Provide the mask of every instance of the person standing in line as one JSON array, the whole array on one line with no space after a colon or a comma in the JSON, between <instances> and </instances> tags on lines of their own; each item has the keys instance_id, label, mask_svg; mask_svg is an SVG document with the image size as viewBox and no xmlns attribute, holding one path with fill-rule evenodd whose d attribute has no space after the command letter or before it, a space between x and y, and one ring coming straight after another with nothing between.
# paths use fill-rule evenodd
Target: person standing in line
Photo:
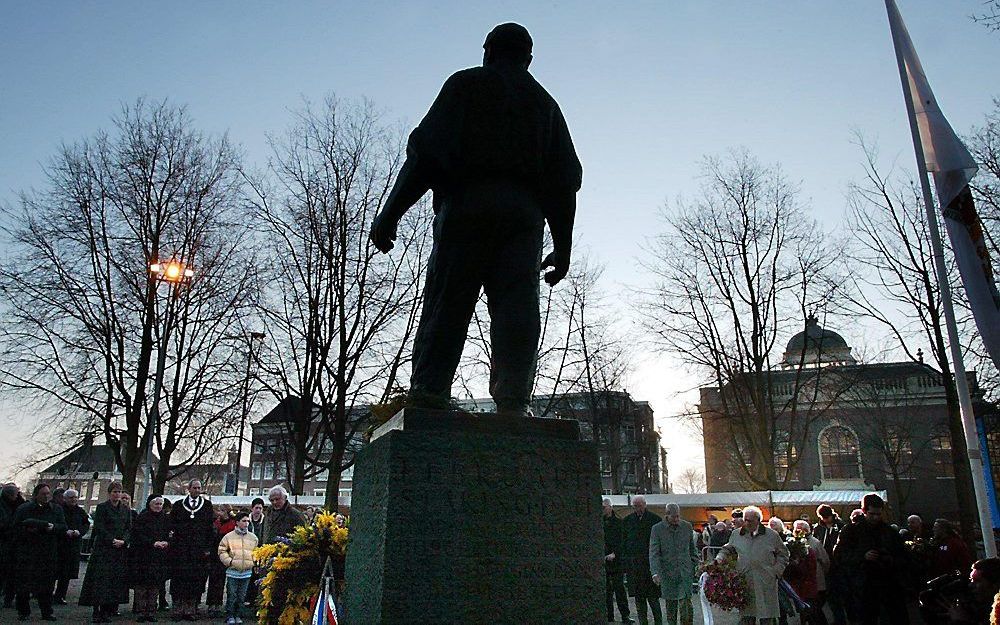
<instances>
[{"instance_id":1,"label":"person standing in line","mask_svg":"<svg viewBox=\"0 0 1000 625\"><path fill-rule=\"evenodd\" d=\"M167 599L167 581L165 581L160 584L158 591L158 611L162 612L166 612L170 610L170 606ZM165 517L169 520L172 506L171 501L167 498L163 496L163 505L162 512ZM170 578L170 569L166 573L166 577Z\"/></svg>"},{"instance_id":2,"label":"person standing in line","mask_svg":"<svg viewBox=\"0 0 1000 625\"><path fill-rule=\"evenodd\" d=\"M16 484L8 483L3 486L0 495L0 590L3 596L3 608L8 609L13 607L14 601L12 558L15 542L15 533L13 521L16 511L25 501Z\"/></svg>"},{"instance_id":3,"label":"person standing in line","mask_svg":"<svg viewBox=\"0 0 1000 625\"><path fill-rule=\"evenodd\" d=\"M15 548L14 546L13 575L17 612L21 621L30 620L30 598L34 594L44 621L58 621L53 613L52 594L57 575L59 538L67 531L62 508L51 503L51 489L46 483L40 483L33 489L32 500L19 506L13 518Z\"/></svg>"},{"instance_id":4,"label":"person standing in line","mask_svg":"<svg viewBox=\"0 0 1000 625\"><path fill-rule=\"evenodd\" d=\"M249 531L249 513L240 512L235 515L235 527L222 538L218 547L219 560L226 568L226 602L225 611L228 625L243 625L240 612L243 605L254 565L253 550L259 545L256 535Z\"/></svg>"},{"instance_id":5,"label":"person standing in line","mask_svg":"<svg viewBox=\"0 0 1000 625\"><path fill-rule=\"evenodd\" d=\"M277 542L278 537L288 537L298 525L306 525L306 519L303 513L292 506L288 499L288 494L284 487L278 485L271 488L268 495L271 506L265 511L263 527L263 537L262 544L271 544Z\"/></svg>"},{"instance_id":6,"label":"person standing in line","mask_svg":"<svg viewBox=\"0 0 1000 625\"><path fill-rule=\"evenodd\" d=\"M606 594L606 609L608 622L614 622L614 604L616 599L620 616L623 623L631 623L628 601L623 581L624 574L622 569L623 541L623 534L622 521L615 515L610 499L604 498L602 504L604 539Z\"/></svg>"},{"instance_id":7,"label":"person standing in line","mask_svg":"<svg viewBox=\"0 0 1000 625\"><path fill-rule=\"evenodd\" d=\"M939 518L934 521L933 528L933 549L931 556L929 579L957 571L964 572L970 570L974 561L971 553L953 525L947 519Z\"/></svg>"},{"instance_id":8,"label":"person standing in line","mask_svg":"<svg viewBox=\"0 0 1000 625\"><path fill-rule=\"evenodd\" d=\"M171 534L169 556L172 566L170 588L177 620L195 621L198 607L205 589L209 571L210 558L214 558L215 539L213 506L201 493L202 485L200 480L194 479L188 482L188 495L173 505L170 514L170 524Z\"/></svg>"},{"instance_id":9,"label":"person standing in line","mask_svg":"<svg viewBox=\"0 0 1000 625\"><path fill-rule=\"evenodd\" d=\"M800 621L802 625L826 625L827 621L823 612L823 600L820 595L825 592L825 573L829 563L827 555L820 542L811 535L811 528L808 521L799 519L793 523L793 536L797 539L804 539L806 546L805 556L792 557L783 575L798 596L810 606L800 611Z\"/></svg>"},{"instance_id":10,"label":"person standing in line","mask_svg":"<svg viewBox=\"0 0 1000 625\"><path fill-rule=\"evenodd\" d=\"M682 519L679 507L676 503L667 503L664 520L656 524L651 530L649 552L649 563L653 582L659 585L661 595L665 602L667 625L693 625L692 591L695 580L695 569L699 562L699 555L695 545L694 532L691 523Z\"/></svg>"},{"instance_id":11,"label":"person standing in line","mask_svg":"<svg viewBox=\"0 0 1000 625\"><path fill-rule=\"evenodd\" d=\"M134 589L134 598L133 611L136 615L136 622L157 622L155 615L160 586L165 582L170 570L167 555L169 544L169 520L163 511L164 498L160 495L152 494L147 498L145 508L138 515L132 530L128 554L131 585Z\"/></svg>"},{"instance_id":12,"label":"person standing in line","mask_svg":"<svg viewBox=\"0 0 1000 625\"><path fill-rule=\"evenodd\" d=\"M868 493L862 499L863 518L843 528L834 551L834 560L850 580L856 602L849 605L848 617L851 622L877 625L881 620L892 625L907 625L909 621L902 581L909 560L902 539L884 520L885 501L876 493Z\"/></svg>"},{"instance_id":13,"label":"person standing in line","mask_svg":"<svg viewBox=\"0 0 1000 625\"><path fill-rule=\"evenodd\" d=\"M208 586L206 596L206 605L210 616L221 616L224 609L223 599L227 581L225 568L217 558L212 558L209 568ZM235 528L236 522L231 505L222 504L216 508L215 519L213 523L213 528L215 539L213 549L216 550L223 537Z\"/></svg>"},{"instance_id":14,"label":"person standing in line","mask_svg":"<svg viewBox=\"0 0 1000 625\"><path fill-rule=\"evenodd\" d=\"M131 512L122 501L123 488L120 482L110 482L108 489L108 499L95 508L93 520L93 545L80 594L79 605L93 607L93 623L107 623L117 613L119 605L129 603L129 591L127 575L127 548L132 526Z\"/></svg>"},{"instance_id":15,"label":"person standing in line","mask_svg":"<svg viewBox=\"0 0 1000 625\"><path fill-rule=\"evenodd\" d=\"M827 554L830 563L826 578L827 592L826 597L835 625L847 625L846 607L849 601L847 582L838 567L833 557L833 552L841 531L845 524L833 508L827 504L822 504L815 509L819 520L813 527L812 534L822 545Z\"/></svg>"},{"instance_id":16,"label":"person standing in line","mask_svg":"<svg viewBox=\"0 0 1000 625\"><path fill-rule=\"evenodd\" d=\"M57 605L66 605L66 596L70 580L78 579L81 557L82 537L86 535L90 527L90 519L85 510L78 505L79 493L74 489L67 489L63 495L63 510L67 526L67 532L60 538L58 550L58 560L57 583L53 603Z\"/></svg>"},{"instance_id":17,"label":"person standing in line","mask_svg":"<svg viewBox=\"0 0 1000 625\"><path fill-rule=\"evenodd\" d=\"M251 506L248 530L255 535L259 544L263 544L264 499L257 497L251 502ZM258 571L254 566L246 594L245 605L251 607L256 606Z\"/></svg>"},{"instance_id":18,"label":"person standing in line","mask_svg":"<svg viewBox=\"0 0 1000 625\"><path fill-rule=\"evenodd\" d=\"M780 616L778 593L778 583L789 561L789 552L782 539L771 529L762 523L762 511L755 506L749 506L743 509L743 527L733 532L728 543L718 555L716 559L721 562L731 558L736 558L736 568L745 575L753 595L753 600L748 607L740 611L741 622L747 624L774 625Z\"/></svg>"},{"instance_id":19,"label":"person standing in line","mask_svg":"<svg viewBox=\"0 0 1000 625\"><path fill-rule=\"evenodd\" d=\"M632 496L633 512L625 518L623 522L625 567L629 594L635 598L638 622L642 625L648 624L648 613L652 612L654 625L662 625L662 616L659 600L660 592L658 585L653 581L649 562L650 534L653 526L663 520L659 516L647 510L645 497L641 495Z\"/></svg>"}]
</instances>

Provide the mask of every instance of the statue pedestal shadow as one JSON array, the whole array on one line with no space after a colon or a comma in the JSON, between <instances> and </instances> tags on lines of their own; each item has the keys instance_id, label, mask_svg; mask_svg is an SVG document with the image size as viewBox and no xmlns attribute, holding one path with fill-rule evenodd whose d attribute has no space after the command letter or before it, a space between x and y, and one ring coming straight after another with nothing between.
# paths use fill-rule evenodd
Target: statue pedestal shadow
<instances>
[{"instance_id":1,"label":"statue pedestal shadow","mask_svg":"<svg viewBox=\"0 0 1000 625\"><path fill-rule=\"evenodd\" d=\"M353 485L350 534L346 563L346 621L349 625L559 623L586 625L605 623L601 486L596 445L579 440L579 423L569 420L503 417L495 414L472 414L408 408L374 432L373 439L357 456Z\"/></svg>"}]
</instances>

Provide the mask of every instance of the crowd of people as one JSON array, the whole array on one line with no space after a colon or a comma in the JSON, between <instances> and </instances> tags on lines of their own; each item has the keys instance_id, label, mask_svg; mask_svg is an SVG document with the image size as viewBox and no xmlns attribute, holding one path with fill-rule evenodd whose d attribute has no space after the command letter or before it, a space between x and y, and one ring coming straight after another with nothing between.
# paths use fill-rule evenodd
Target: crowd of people
<instances>
[{"instance_id":1,"label":"crowd of people","mask_svg":"<svg viewBox=\"0 0 1000 625\"><path fill-rule=\"evenodd\" d=\"M691 625L700 567L710 562L732 563L746 581L750 599L739 615L743 624L785 625L793 614L805 625L909 624L911 611L929 625L955 625L990 624L996 597L1000 606L1000 558L976 560L952 524L940 518L928 529L919 515L910 515L903 529L886 521L886 504L879 495L870 492L844 522L829 504L817 507L815 523L805 515L790 524L773 515L765 524L762 509L752 506L734 510L729 518L721 520L711 514L699 530L682 518L677 504L667 504L663 518L648 509L644 496L632 496L632 512L622 519L617 516L608 498L603 501L607 621L614 622L615 603L622 623L633 623L626 592L635 599L638 624L663 623L664 611L669 625Z\"/></svg>"},{"instance_id":2,"label":"crowd of people","mask_svg":"<svg viewBox=\"0 0 1000 625\"><path fill-rule=\"evenodd\" d=\"M173 610L173 620L194 621L203 616L225 616L229 624L242 623L242 613L257 601L253 550L259 545L274 543L290 535L296 526L309 523L316 510L300 511L289 502L287 491L279 485L269 491L267 506L262 498L253 499L249 510L240 510L224 504L215 506L203 494L200 480L189 481L186 496L172 503L160 494L149 495L141 512L132 509L131 499L119 482L110 483L105 498L90 516L79 504L76 490L53 489L43 482L33 488L30 501L26 501L15 484L4 485L0 497L0 588L4 611L15 607L20 621L30 620L33 597L44 621L57 621L57 606L66 605L70 582L80 577L83 538L90 533L91 547L79 592L79 605L92 607L94 623L108 623L131 603L132 618L138 622L157 622L157 614ZM346 521L338 514L338 524Z\"/></svg>"}]
</instances>

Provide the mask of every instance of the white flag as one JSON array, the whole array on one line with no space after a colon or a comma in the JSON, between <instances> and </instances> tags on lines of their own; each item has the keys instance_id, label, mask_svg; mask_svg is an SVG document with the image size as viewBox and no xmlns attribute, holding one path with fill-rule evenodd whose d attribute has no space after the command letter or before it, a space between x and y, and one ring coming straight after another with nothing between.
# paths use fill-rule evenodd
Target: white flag
<instances>
[{"instance_id":1,"label":"white flag","mask_svg":"<svg viewBox=\"0 0 1000 625\"><path fill-rule=\"evenodd\" d=\"M979 332L992 361L1000 369L1000 301L981 222L975 209L969 185L978 170L976 162L955 133L939 108L894 0L886 0L891 32L897 52L902 58L908 81L909 97L912 102L922 144L923 155L927 170L933 175L938 198L961 277Z\"/></svg>"}]
</instances>

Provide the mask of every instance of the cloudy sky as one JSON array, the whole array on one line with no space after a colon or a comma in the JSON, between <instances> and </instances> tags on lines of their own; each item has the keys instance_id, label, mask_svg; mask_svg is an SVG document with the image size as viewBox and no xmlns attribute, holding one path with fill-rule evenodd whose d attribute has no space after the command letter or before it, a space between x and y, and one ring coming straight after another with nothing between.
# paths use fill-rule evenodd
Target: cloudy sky
<instances>
[{"instance_id":1,"label":"cloudy sky","mask_svg":"<svg viewBox=\"0 0 1000 625\"><path fill-rule=\"evenodd\" d=\"M480 63L484 35L497 23L514 20L527 26L535 39L533 74L560 101L585 168L576 235L607 266L606 289L644 283L635 269L642 241L660 228L658 213L667 200L696 192L699 158L743 146L767 163L780 163L822 224L836 229L842 222L847 184L860 175L860 154L852 142L855 129L879 142L883 155L909 169L913 159L883 2L876 0L824 2L758 0L556 1L330 2L8 3L0 13L0 203L15 202L16 191L44 184L43 165L59 146L104 129L122 104L142 96L185 104L198 126L209 133L229 133L253 164L265 161L267 133L281 131L303 99L320 100L327 95L372 99L390 119L416 123L450 72ZM991 33L968 17L981 8L981 0L897 0L944 112L960 133L978 124L1000 94L1000 33ZM673 472L700 462L700 446L678 430L675 418L698 380L697 373L654 353L639 353L629 391L652 402L667 439ZM15 437L0 437L0 478L19 454ZM11 431L38 416L8 407L0 415ZM854 344L877 339L856 328L843 330Z\"/></svg>"}]
</instances>

